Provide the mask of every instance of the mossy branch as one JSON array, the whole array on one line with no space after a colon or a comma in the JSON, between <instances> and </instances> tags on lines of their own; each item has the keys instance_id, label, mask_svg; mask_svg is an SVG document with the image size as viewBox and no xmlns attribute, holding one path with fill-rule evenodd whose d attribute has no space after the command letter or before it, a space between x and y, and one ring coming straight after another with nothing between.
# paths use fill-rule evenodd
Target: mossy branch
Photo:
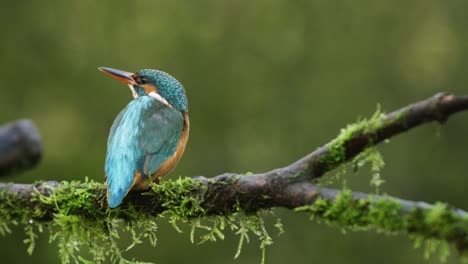
<instances>
[{"instance_id":1,"label":"mossy branch","mask_svg":"<svg viewBox=\"0 0 468 264\"><path fill-rule=\"evenodd\" d=\"M423 202L414 202L388 196L381 196L319 187L312 183L294 179L286 182L262 175L251 175L247 176L228 174L209 179L200 177L196 179L188 178L171 181L165 181L145 193L132 193L120 208L113 210L107 209L104 184L93 182L80 183L76 182L68 183L45 182L32 185L13 184L0 186L0 217L2 225L16 221L26 224L51 222L56 225L71 217L76 220L81 231L91 227L82 224L93 223L97 226L107 226L114 219L121 219L133 226L143 219L152 219L164 213L171 213L178 221L195 223L202 217L219 217L235 222L230 217L242 212L248 215L264 209L280 206L311 214L311 218L322 220L344 229L372 229L389 233L403 233L418 241L431 239L445 241L455 246L459 253L466 255L468 247L468 212L440 203L434 205Z\"/></svg>"},{"instance_id":2,"label":"mossy branch","mask_svg":"<svg viewBox=\"0 0 468 264\"><path fill-rule=\"evenodd\" d=\"M468 213L441 203L432 205L421 202L413 202L387 196L368 195L319 187L314 181L334 168L368 152L372 147L386 139L420 125L432 121L445 122L451 114L468 109L468 96L458 97L446 94L439 94L386 115L378 113L368 120L363 120L347 127L334 140L291 165L264 173L245 175L228 173L211 178L199 177L164 181L158 185L153 185L151 190L143 193L137 192L130 193L119 208L109 209L107 205L104 184L90 181L83 182L42 182L34 184L12 184L0 183L0 234L8 231L8 224L21 223L25 224L36 223L42 229L42 223L49 223L59 229L54 237L60 236L62 261L67 262L72 255L76 241L87 244L96 261L102 261L108 253L117 258L122 256L114 241L118 234L116 229L119 225L117 221L123 221L134 238L134 243L141 242L140 237L147 236L153 244L156 240L154 234L156 227L153 223L154 218L162 214L171 213L170 221L176 226L177 221L190 222L193 228L211 230L202 240L223 239L221 231L227 224L232 229L237 229L242 243L246 230L252 230L262 241L262 249L272 241L264 229L261 219L253 220L247 217L265 209L283 207L308 212L314 217L343 228L362 229L372 228L387 232L402 232L417 240L435 239L450 242L465 256L468 246ZM213 227L207 227L200 223L201 218L213 220ZM32 229L28 227L28 243L33 244L35 235ZM249 220L233 219L241 213ZM135 229L143 227L146 231L137 235ZM102 243L106 245L111 253L102 249Z\"/></svg>"},{"instance_id":3,"label":"mossy branch","mask_svg":"<svg viewBox=\"0 0 468 264\"><path fill-rule=\"evenodd\" d=\"M369 120L365 120L351 125L341 131L337 138L306 156L292 165L288 166L289 170L302 173L313 179L319 178L327 172L348 161L355 157L369 147L374 146L385 140L423 124L436 121L442 124L447 121L452 114L468 109L468 96L456 96L445 93L438 93L432 97L397 110L388 114L382 114L378 112Z\"/></svg>"}]
</instances>

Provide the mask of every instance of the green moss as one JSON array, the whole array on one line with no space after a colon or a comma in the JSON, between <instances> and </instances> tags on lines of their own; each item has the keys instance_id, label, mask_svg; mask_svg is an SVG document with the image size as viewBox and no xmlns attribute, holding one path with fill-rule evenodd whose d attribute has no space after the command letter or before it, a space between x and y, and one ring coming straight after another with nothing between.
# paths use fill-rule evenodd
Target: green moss
<instances>
[{"instance_id":1,"label":"green moss","mask_svg":"<svg viewBox=\"0 0 468 264\"><path fill-rule=\"evenodd\" d=\"M341 177L349 172L348 167L355 173L366 165L370 165L371 175L370 185L375 188L375 192L379 194L380 188L385 181L381 176L381 170L385 164L382 156L373 143L376 131L386 124L383 121L387 116L380 111L380 106L378 106L376 112L368 119L359 119L356 123L348 125L346 128L341 130L339 135L330 143L327 145L328 153L320 158L320 163L324 163L325 171L330 171L324 177L318 178L319 185L324 186L335 183L341 179L343 187L347 187L347 180ZM349 162L350 157L347 156L346 150L350 140L365 134L369 143L364 149ZM331 171L329 170L339 166L339 170Z\"/></svg>"},{"instance_id":2,"label":"green moss","mask_svg":"<svg viewBox=\"0 0 468 264\"><path fill-rule=\"evenodd\" d=\"M158 195L161 201L163 201L162 206L168 209L165 211L173 215L173 222L175 219L180 220L187 221L191 218L204 215L204 210L201 206L202 199L200 190L202 186L200 182L194 181L190 178L178 178L180 179L169 181L165 181L160 184L152 184L151 187L153 193L148 193L145 195ZM200 194L198 197L193 195L196 193Z\"/></svg>"},{"instance_id":3,"label":"green moss","mask_svg":"<svg viewBox=\"0 0 468 264\"><path fill-rule=\"evenodd\" d=\"M25 225L27 252L31 254L34 248L36 239L45 227L50 235L50 242L57 243L59 255L62 263L78 262L89 263L109 262L114 263L139 263L135 260L126 260L124 254L140 243L149 243L156 247L157 239L158 221L165 220L172 224L177 231L182 232L181 224L191 226L190 240L195 243L221 240L225 238L224 232L229 229L239 235L239 246L235 256L240 254L244 242L248 242L249 233L258 238L261 244L262 256L264 262L265 247L273 242L266 231L262 218L257 214L244 215L239 208L233 214L214 216L207 216L204 209L201 205L203 201L203 189L200 182L189 178L180 178L176 180L165 181L157 185L151 185L151 191L140 194L146 196L156 195L158 197L157 206L162 207L166 210L157 216L140 211L130 203L115 209L107 209L104 184L87 180L83 183L77 182L62 182L59 188L48 186L44 183L36 183L50 191L48 196L38 192L27 198L23 198L5 191L0 192L0 234L6 235L11 232L9 225ZM118 241L122 233L128 233L132 239L127 246ZM83 254L91 255L91 259L87 259Z\"/></svg>"},{"instance_id":4,"label":"green moss","mask_svg":"<svg viewBox=\"0 0 468 264\"><path fill-rule=\"evenodd\" d=\"M440 236L444 237L450 234L452 230L450 223L453 223L454 219L454 216L448 208L447 204L441 203L436 203L432 210L427 212L425 218L425 224L429 226L434 227L440 232Z\"/></svg>"},{"instance_id":5,"label":"green moss","mask_svg":"<svg viewBox=\"0 0 468 264\"><path fill-rule=\"evenodd\" d=\"M312 219L323 221L330 225L336 226L344 231L349 230L363 230L372 229L379 232L390 233L400 233L407 234L417 247L425 245L425 251L424 255L427 257L433 253L438 252L440 259L445 260L449 253L449 248L447 242L451 242L465 254L466 251L461 247L468 245L468 219L465 217L458 216L445 204L439 203L426 209L420 209L408 211L403 209L401 203L397 200L389 198L383 197L377 199L372 197L359 199L352 197L350 190L344 190L333 200L318 198L314 204L297 208L296 211L306 212L310 213Z\"/></svg>"},{"instance_id":6,"label":"green moss","mask_svg":"<svg viewBox=\"0 0 468 264\"><path fill-rule=\"evenodd\" d=\"M388 198L389 199L375 200L369 199L362 201L368 205L368 213L367 217L370 226L374 226L378 231L387 232L391 233L400 231L403 227L400 214L401 210L401 204L392 199Z\"/></svg>"},{"instance_id":7,"label":"green moss","mask_svg":"<svg viewBox=\"0 0 468 264\"><path fill-rule=\"evenodd\" d=\"M362 200L356 200L351 196L351 192L349 190L345 190L338 195L335 200L329 200L319 197L313 205L300 207L295 209L297 211L306 211L311 213L311 219L315 219L324 221L328 224L336 226L340 228L344 231L348 229L366 229L367 227L366 221L368 221L368 219L362 215L366 212L368 204Z\"/></svg>"},{"instance_id":8,"label":"green moss","mask_svg":"<svg viewBox=\"0 0 468 264\"><path fill-rule=\"evenodd\" d=\"M320 162L325 164L329 168L333 168L344 163L348 158L346 154L346 145L348 144L349 140L355 138L357 135L362 134L371 133L377 130L383 124L382 121L385 116L380 110L380 106L378 106L376 111L371 118L358 120L356 123L350 124L345 128L341 130L338 136L331 142L327 146L329 153L321 158Z\"/></svg>"},{"instance_id":9,"label":"green moss","mask_svg":"<svg viewBox=\"0 0 468 264\"><path fill-rule=\"evenodd\" d=\"M370 185L375 188L375 193L379 193L380 188L385 181L381 176L381 171L385 164L382 156L375 146L370 146L362 152L355 157L352 161L353 168L355 173L360 169L368 164L370 165L370 169L372 176L370 181Z\"/></svg>"},{"instance_id":10,"label":"green moss","mask_svg":"<svg viewBox=\"0 0 468 264\"><path fill-rule=\"evenodd\" d=\"M354 173L357 173L360 169L368 165L371 173L370 186L375 188L375 193L378 194L382 185L386 182L382 177L381 171L384 167L385 163L381 154L375 146L370 146L362 152L353 158L351 162L340 167L339 169L329 173L323 177L319 178L318 182L320 186L327 186L337 182L341 180L342 186L345 187L347 186L347 179L342 176L346 175L350 170Z\"/></svg>"},{"instance_id":11,"label":"green moss","mask_svg":"<svg viewBox=\"0 0 468 264\"><path fill-rule=\"evenodd\" d=\"M406 117L405 113L407 112L405 111L400 110L397 114L396 112L395 119L396 120L402 122L403 122L405 117Z\"/></svg>"}]
</instances>

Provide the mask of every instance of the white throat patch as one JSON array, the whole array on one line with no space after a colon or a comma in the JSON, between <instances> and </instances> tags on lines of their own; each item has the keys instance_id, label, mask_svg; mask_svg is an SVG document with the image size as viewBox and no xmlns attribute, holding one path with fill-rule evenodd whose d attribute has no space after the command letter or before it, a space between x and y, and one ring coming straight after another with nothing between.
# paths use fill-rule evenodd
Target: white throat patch
<instances>
[{"instance_id":1,"label":"white throat patch","mask_svg":"<svg viewBox=\"0 0 468 264\"><path fill-rule=\"evenodd\" d=\"M166 99L165 100L162 96L155 92L150 92L148 95L163 103L164 104L169 107L172 108L172 105L169 104Z\"/></svg>"},{"instance_id":2,"label":"white throat patch","mask_svg":"<svg viewBox=\"0 0 468 264\"><path fill-rule=\"evenodd\" d=\"M138 98L138 95L135 90L133 85L129 84L128 85L132 92L132 94L135 99Z\"/></svg>"},{"instance_id":3,"label":"white throat patch","mask_svg":"<svg viewBox=\"0 0 468 264\"><path fill-rule=\"evenodd\" d=\"M156 92L151 92L147 95L151 97L152 97L157 100L164 104L165 105L170 108L172 108L172 105L167 102L168 101ZM128 85L132 92L132 94L135 99L139 97L133 85L129 84Z\"/></svg>"}]
</instances>

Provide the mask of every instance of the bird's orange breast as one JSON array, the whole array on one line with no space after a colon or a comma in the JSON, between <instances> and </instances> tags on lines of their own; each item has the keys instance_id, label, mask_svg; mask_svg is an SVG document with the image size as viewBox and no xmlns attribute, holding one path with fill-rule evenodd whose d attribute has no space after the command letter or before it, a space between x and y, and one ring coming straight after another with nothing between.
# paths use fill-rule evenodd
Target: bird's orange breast
<instances>
[{"instance_id":1,"label":"bird's orange breast","mask_svg":"<svg viewBox=\"0 0 468 264\"><path fill-rule=\"evenodd\" d=\"M165 160L158 169L152 176L153 181L158 182L158 178L166 175L175 168L181 158L183 154L188 140L190 127L188 113L183 113L184 120L184 124L182 133L177 147L174 155ZM148 190L149 186L148 176L145 175L140 172L135 171L134 176L134 180L132 186L129 190Z\"/></svg>"},{"instance_id":2,"label":"bird's orange breast","mask_svg":"<svg viewBox=\"0 0 468 264\"><path fill-rule=\"evenodd\" d=\"M164 176L170 172L176 166L183 154L188 140L190 127L189 119L188 114L186 111L184 114L183 112L184 121L184 125L180 140L177 148L173 156L168 158L159 168L153 175L155 178Z\"/></svg>"}]
</instances>

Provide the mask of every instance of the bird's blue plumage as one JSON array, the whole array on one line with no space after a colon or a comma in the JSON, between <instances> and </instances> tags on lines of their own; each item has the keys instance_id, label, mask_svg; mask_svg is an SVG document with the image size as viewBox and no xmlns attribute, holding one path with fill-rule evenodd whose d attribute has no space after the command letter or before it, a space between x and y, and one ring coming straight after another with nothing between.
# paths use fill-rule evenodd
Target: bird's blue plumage
<instances>
[{"instance_id":1,"label":"bird's blue plumage","mask_svg":"<svg viewBox=\"0 0 468 264\"><path fill-rule=\"evenodd\" d=\"M185 90L178 80L173 77L167 73L162 71L151 69L141 69L135 73L141 76L146 76L149 82L155 84L158 88L158 93L169 102L172 106L180 111L184 112L188 112L188 104L187 99L185 94Z\"/></svg>"},{"instance_id":2,"label":"bird's blue plumage","mask_svg":"<svg viewBox=\"0 0 468 264\"><path fill-rule=\"evenodd\" d=\"M135 73L104 67L98 68L110 76L130 86L134 98L116 118L111 128L108 140L108 146L106 158L105 170L107 181L108 205L112 208L119 206L127 193L131 190L143 190L148 188L149 177L162 177L171 171L176 165L183 153L188 139L189 132L188 105L184 87L172 76L162 71L151 69L140 70Z\"/></svg>"},{"instance_id":3,"label":"bird's blue plumage","mask_svg":"<svg viewBox=\"0 0 468 264\"><path fill-rule=\"evenodd\" d=\"M161 165L164 161L173 155L176 149L183 130L184 119L182 113L176 109L168 107L159 101L149 96L141 96L130 102L127 106L117 117L112 125L108 140L108 148L106 158L105 172L107 176L109 197L108 202L111 208L117 207L133 184L135 172L141 172L144 178L152 175Z\"/></svg>"}]
</instances>

